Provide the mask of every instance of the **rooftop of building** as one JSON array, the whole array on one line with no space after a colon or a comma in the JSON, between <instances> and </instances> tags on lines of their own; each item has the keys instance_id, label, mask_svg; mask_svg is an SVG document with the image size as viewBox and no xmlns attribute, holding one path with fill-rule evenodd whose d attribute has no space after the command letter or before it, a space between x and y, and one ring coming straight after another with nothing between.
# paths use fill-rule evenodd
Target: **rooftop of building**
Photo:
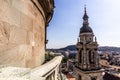
<instances>
[{"instance_id":1,"label":"rooftop of building","mask_svg":"<svg viewBox=\"0 0 120 80\"><path fill-rule=\"evenodd\" d=\"M120 77L110 74L106 72L104 76L103 75L103 80L120 80Z\"/></svg>"}]
</instances>

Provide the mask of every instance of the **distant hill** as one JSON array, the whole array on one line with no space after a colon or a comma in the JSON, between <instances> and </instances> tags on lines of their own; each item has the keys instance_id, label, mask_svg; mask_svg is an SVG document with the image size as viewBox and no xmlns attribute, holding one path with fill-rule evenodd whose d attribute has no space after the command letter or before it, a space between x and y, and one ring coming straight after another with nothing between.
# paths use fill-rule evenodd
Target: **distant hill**
<instances>
[{"instance_id":1,"label":"distant hill","mask_svg":"<svg viewBox=\"0 0 120 80\"><path fill-rule=\"evenodd\" d=\"M74 45L69 45L69 46L62 48L58 49L61 50L66 50L64 51L69 50L76 50L76 46Z\"/></svg>"},{"instance_id":2,"label":"distant hill","mask_svg":"<svg viewBox=\"0 0 120 80\"><path fill-rule=\"evenodd\" d=\"M101 46L97 49L100 51L111 51L120 52L120 47L116 47L106 46ZM65 50L63 51L70 50L76 50L76 45L69 45L69 46L62 48L58 49L61 50Z\"/></svg>"},{"instance_id":3,"label":"distant hill","mask_svg":"<svg viewBox=\"0 0 120 80\"><path fill-rule=\"evenodd\" d=\"M120 52L120 47L116 47L106 46L100 46L99 49L99 51L111 51Z\"/></svg>"}]
</instances>

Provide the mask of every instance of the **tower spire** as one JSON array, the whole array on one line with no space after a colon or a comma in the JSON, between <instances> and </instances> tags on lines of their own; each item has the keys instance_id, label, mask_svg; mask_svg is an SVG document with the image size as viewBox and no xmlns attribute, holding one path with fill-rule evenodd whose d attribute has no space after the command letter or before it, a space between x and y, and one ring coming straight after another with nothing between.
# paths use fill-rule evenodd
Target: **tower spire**
<instances>
[{"instance_id":1,"label":"tower spire","mask_svg":"<svg viewBox=\"0 0 120 80\"><path fill-rule=\"evenodd\" d=\"M80 30L80 34L79 35L82 33L89 33L87 32L92 33L94 32L92 30L89 26L88 18L89 18L87 14L86 5L84 5L84 10L83 21L83 25Z\"/></svg>"},{"instance_id":2,"label":"tower spire","mask_svg":"<svg viewBox=\"0 0 120 80\"><path fill-rule=\"evenodd\" d=\"M89 17L88 17L86 9L86 4L84 7L84 13L83 20L88 20Z\"/></svg>"},{"instance_id":3,"label":"tower spire","mask_svg":"<svg viewBox=\"0 0 120 80\"><path fill-rule=\"evenodd\" d=\"M84 6L84 12L86 15L86 3Z\"/></svg>"}]
</instances>

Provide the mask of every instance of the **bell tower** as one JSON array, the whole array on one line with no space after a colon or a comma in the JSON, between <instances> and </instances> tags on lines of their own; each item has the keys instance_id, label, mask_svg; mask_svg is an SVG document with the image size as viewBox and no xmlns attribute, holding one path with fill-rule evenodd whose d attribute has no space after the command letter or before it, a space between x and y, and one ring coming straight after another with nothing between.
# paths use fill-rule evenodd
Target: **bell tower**
<instances>
[{"instance_id":1,"label":"bell tower","mask_svg":"<svg viewBox=\"0 0 120 80\"><path fill-rule=\"evenodd\" d=\"M85 5L84 9L83 24L81 28L80 29L79 37L78 38L77 45L76 45L78 53L77 52L76 61L75 68L76 76L77 80L103 80L102 78L102 74L103 70L102 72L101 67L99 61L99 57L97 52L98 48L98 45L96 37L95 37L93 32L90 26L89 25L88 18L89 18L86 11L86 7Z\"/></svg>"}]
</instances>

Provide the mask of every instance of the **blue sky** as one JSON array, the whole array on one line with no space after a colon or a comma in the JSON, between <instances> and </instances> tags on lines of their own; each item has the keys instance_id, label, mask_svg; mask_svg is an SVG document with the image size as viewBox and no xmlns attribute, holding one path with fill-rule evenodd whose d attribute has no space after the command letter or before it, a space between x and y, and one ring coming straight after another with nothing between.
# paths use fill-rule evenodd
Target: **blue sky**
<instances>
[{"instance_id":1,"label":"blue sky","mask_svg":"<svg viewBox=\"0 0 120 80\"><path fill-rule=\"evenodd\" d=\"M92 29L93 29L94 33L97 38L97 39L99 46L115 46L120 47L120 0L55 0L55 4L56 8L54 10L54 14L53 18L50 23L48 28L47 29L47 38L49 41L47 45L47 48L59 48L74 44L76 44L79 33L79 31L82 25L83 20L82 19L84 12L84 5L86 4L87 9L87 13L89 17L89 24Z\"/></svg>"}]
</instances>

